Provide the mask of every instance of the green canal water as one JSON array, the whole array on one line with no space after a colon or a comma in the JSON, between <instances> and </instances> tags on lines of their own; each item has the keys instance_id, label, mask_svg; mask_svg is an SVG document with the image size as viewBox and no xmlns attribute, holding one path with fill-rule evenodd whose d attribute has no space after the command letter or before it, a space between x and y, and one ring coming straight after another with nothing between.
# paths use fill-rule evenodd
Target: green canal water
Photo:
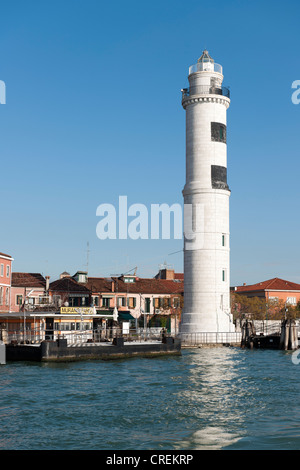
<instances>
[{"instance_id":1,"label":"green canal water","mask_svg":"<svg viewBox=\"0 0 300 470\"><path fill-rule=\"evenodd\" d=\"M242 350L238 348L215 348L211 349L187 349L179 356L150 359L138 358L108 362L88 361L65 364L46 364L10 362L0 367L0 450L197 450L206 449L239 450L294 450L300 448L300 364L296 365L291 352L263 350Z\"/></svg>"}]
</instances>

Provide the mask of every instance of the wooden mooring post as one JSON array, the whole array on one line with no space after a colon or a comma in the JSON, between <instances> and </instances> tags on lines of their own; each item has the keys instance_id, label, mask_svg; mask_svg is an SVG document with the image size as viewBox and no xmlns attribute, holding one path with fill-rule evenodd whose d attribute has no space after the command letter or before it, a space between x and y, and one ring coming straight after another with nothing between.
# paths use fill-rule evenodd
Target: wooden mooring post
<instances>
[{"instance_id":1,"label":"wooden mooring post","mask_svg":"<svg viewBox=\"0 0 300 470\"><path fill-rule=\"evenodd\" d=\"M6 347L3 341L0 340L0 365L2 364L6 364Z\"/></svg>"},{"instance_id":2,"label":"wooden mooring post","mask_svg":"<svg viewBox=\"0 0 300 470\"><path fill-rule=\"evenodd\" d=\"M247 320L243 323L242 328L242 334L241 347L253 349L254 348L269 349L294 350L298 349L298 328L297 324L295 320L286 320L288 319L282 321L281 326L281 331L276 332L272 334L266 335L261 333L258 335L256 334L255 327L253 322Z\"/></svg>"},{"instance_id":3,"label":"wooden mooring post","mask_svg":"<svg viewBox=\"0 0 300 470\"><path fill-rule=\"evenodd\" d=\"M295 321L296 320L283 320L282 324L281 325L281 331L279 348L281 349L288 350L293 350L298 349L298 327Z\"/></svg>"},{"instance_id":4,"label":"wooden mooring post","mask_svg":"<svg viewBox=\"0 0 300 470\"><path fill-rule=\"evenodd\" d=\"M247 321L243 323L242 328L242 332L241 347L243 348L247 347L252 349L253 347L253 339L255 335L255 329L254 325L251 321L245 320Z\"/></svg>"}]
</instances>

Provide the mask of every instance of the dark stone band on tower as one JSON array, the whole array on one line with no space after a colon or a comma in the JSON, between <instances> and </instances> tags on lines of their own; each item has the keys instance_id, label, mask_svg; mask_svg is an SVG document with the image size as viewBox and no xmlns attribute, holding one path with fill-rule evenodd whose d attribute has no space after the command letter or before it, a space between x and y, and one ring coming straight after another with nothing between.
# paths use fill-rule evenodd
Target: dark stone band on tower
<instances>
[{"instance_id":1,"label":"dark stone band on tower","mask_svg":"<svg viewBox=\"0 0 300 470\"><path fill-rule=\"evenodd\" d=\"M229 187L227 183L227 168L222 166L212 165L211 166L211 176L212 188L215 189L222 189L229 190Z\"/></svg>"},{"instance_id":2,"label":"dark stone band on tower","mask_svg":"<svg viewBox=\"0 0 300 470\"><path fill-rule=\"evenodd\" d=\"M222 142L226 144L226 125L216 122L211 122L211 137L212 141L218 142Z\"/></svg>"}]
</instances>

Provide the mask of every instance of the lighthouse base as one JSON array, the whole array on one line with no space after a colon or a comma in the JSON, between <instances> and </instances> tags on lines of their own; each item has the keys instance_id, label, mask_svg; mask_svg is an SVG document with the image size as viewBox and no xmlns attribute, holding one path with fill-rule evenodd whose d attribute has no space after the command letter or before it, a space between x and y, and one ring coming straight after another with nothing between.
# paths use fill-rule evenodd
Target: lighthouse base
<instances>
[{"instance_id":1,"label":"lighthouse base","mask_svg":"<svg viewBox=\"0 0 300 470\"><path fill-rule=\"evenodd\" d=\"M184 312L182 316L182 320L180 326L180 336L183 345L192 345L194 346L206 344L225 344L227 345L240 343L241 339L241 333L235 331L235 326L233 323L231 314L226 314L225 312L219 311L212 317L211 313L209 314L190 313Z\"/></svg>"},{"instance_id":2,"label":"lighthouse base","mask_svg":"<svg viewBox=\"0 0 300 470\"><path fill-rule=\"evenodd\" d=\"M209 347L218 346L241 346L242 336L241 331L229 332L196 332L188 333L180 332L180 338L182 347L187 347L185 348L194 347L200 347L211 346Z\"/></svg>"}]
</instances>

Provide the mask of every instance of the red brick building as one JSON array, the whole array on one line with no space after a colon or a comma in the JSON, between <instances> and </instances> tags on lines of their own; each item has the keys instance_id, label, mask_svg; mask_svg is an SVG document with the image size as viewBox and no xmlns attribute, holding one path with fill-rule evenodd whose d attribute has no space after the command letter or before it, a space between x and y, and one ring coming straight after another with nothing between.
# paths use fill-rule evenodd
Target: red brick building
<instances>
[{"instance_id":1,"label":"red brick building","mask_svg":"<svg viewBox=\"0 0 300 470\"><path fill-rule=\"evenodd\" d=\"M244 295L248 297L257 297L265 299L267 301L282 301L287 303L291 305L296 305L300 300L300 284L278 278L274 278L254 284L250 285L245 284L241 286L238 286L233 289L233 293Z\"/></svg>"},{"instance_id":2,"label":"red brick building","mask_svg":"<svg viewBox=\"0 0 300 470\"><path fill-rule=\"evenodd\" d=\"M0 252L0 314L9 312L11 309L11 278L12 264L13 258L9 255Z\"/></svg>"},{"instance_id":3,"label":"red brick building","mask_svg":"<svg viewBox=\"0 0 300 470\"><path fill-rule=\"evenodd\" d=\"M183 275L172 272L160 273L154 278L143 278L133 275L123 275L119 277L105 278L87 277L85 285L90 291L92 296L92 301L97 311L117 308L120 319L125 318L134 320L135 324L139 320L146 321L148 325L155 326L160 326L160 321L162 316L169 316L168 327L174 329L176 324L178 327L181 311L184 286ZM170 323L171 317L174 325Z\"/></svg>"},{"instance_id":4,"label":"red brick building","mask_svg":"<svg viewBox=\"0 0 300 470\"><path fill-rule=\"evenodd\" d=\"M79 283L72 277L68 275L50 283L49 286L49 298L50 304L54 305L59 308L64 306L75 307L89 307L91 304L91 297L89 289L83 284Z\"/></svg>"},{"instance_id":5,"label":"red brick building","mask_svg":"<svg viewBox=\"0 0 300 470\"><path fill-rule=\"evenodd\" d=\"M11 295L11 311L14 312L23 311L24 309L27 311L32 311L37 309L47 303L46 298L46 279L39 273L28 273L12 272Z\"/></svg>"}]
</instances>

